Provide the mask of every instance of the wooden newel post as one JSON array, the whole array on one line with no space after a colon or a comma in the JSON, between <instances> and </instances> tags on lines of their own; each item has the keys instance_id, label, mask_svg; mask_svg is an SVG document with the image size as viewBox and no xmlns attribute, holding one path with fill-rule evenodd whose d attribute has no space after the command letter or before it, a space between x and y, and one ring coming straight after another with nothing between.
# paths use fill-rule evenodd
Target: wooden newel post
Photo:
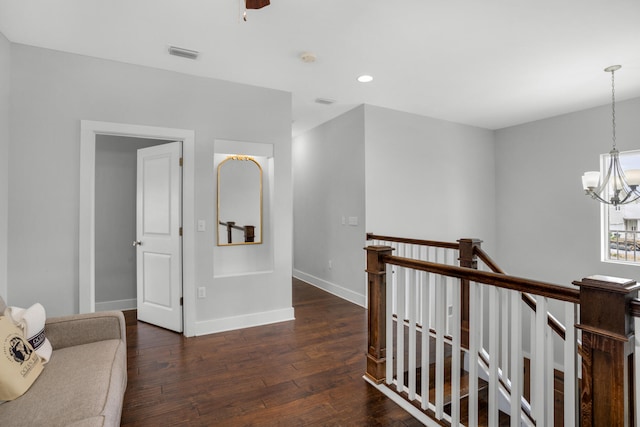
<instances>
[{"instance_id":1,"label":"wooden newel post","mask_svg":"<svg viewBox=\"0 0 640 427\"><path fill-rule=\"evenodd\" d=\"M469 281L463 278L461 281L461 347L469 349ZM475 253L475 247L481 248L482 239L458 239L459 247L459 265L462 267L477 269L477 257Z\"/></svg>"},{"instance_id":2,"label":"wooden newel post","mask_svg":"<svg viewBox=\"0 0 640 427\"><path fill-rule=\"evenodd\" d=\"M632 364L629 363L631 352L629 338L633 333L633 324L629 309L631 300L637 296L639 286L634 280L602 276L592 276L573 283L580 287L580 324L576 325L582 332L582 384L580 392L581 406L581 427L602 426L626 426L632 424L632 403L629 399L629 392Z\"/></svg>"},{"instance_id":3,"label":"wooden newel post","mask_svg":"<svg viewBox=\"0 0 640 427\"><path fill-rule=\"evenodd\" d=\"M365 248L367 252L368 296L368 337L367 370L365 375L371 380L377 384L382 383L385 379L386 348L386 265L383 261L383 257L392 254L393 248L385 246L370 246Z\"/></svg>"}]
</instances>

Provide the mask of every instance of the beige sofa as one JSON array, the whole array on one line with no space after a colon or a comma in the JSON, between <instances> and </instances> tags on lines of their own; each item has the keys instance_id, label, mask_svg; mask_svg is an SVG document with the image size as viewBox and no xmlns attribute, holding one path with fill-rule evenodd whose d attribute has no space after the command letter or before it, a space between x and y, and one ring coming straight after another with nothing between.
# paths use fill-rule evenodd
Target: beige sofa
<instances>
[{"instance_id":1,"label":"beige sofa","mask_svg":"<svg viewBox=\"0 0 640 427\"><path fill-rule=\"evenodd\" d=\"M40 376L26 393L15 400L0 404L0 426L75 426L119 426L127 380L126 330L124 317L121 312L103 312L98 313L75 315L48 319L45 326L45 333L53 348L53 353ZM4 302L0 297L0 313L4 313Z\"/></svg>"}]
</instances>

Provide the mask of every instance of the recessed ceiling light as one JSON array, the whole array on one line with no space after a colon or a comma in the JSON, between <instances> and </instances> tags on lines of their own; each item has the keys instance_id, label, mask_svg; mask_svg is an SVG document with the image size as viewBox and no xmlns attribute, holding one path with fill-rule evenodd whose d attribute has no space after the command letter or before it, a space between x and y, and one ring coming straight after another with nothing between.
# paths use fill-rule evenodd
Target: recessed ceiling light
<instances>
[{"instance_id":1,"label":"recessed ceiling light","mask_svg":"<svg viewBox=\"0 0 640 427\"><path fill-rule=\"evenodd\" d=\"M369 75L362 75L358 77L357 80L362 83L367 83L373 81L373 77Z\"/></svg>"}]
</instances>

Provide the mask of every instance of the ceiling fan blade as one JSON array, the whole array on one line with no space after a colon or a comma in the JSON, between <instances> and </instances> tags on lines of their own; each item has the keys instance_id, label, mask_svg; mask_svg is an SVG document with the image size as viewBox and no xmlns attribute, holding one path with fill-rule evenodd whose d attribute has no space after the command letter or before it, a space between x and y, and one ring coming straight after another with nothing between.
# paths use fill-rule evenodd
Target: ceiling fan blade
<instances>
[{"instance_id":1,"label":"ceiling fan blade","mask_svg":"<svg viewBox=\"0 0 640 427\"><path fill-rule=\"evenodd\" d=\"M247 9L259 9L264 7L270 5L270 0L245 0L246 8Z\"/></svg>"}]
</instances>

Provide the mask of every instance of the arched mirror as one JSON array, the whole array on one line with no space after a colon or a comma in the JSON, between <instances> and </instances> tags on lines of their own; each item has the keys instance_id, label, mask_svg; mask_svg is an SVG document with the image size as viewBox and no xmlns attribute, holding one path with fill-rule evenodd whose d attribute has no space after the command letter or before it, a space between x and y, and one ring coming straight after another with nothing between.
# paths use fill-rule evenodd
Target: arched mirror
<instances>
[{"instance_id":1,"label":"arched mirror","mask_svg":"<svg viewBox=\"0 0 640 427\"><path fill-rule=\"evenodd\" d=\"M241 155L234 155L228 157L218 165L217 174L218 189L217 194L217 242L219 246L231 245L262 244L262 167L253 157Z\"/></svg>"}]
</instances>

